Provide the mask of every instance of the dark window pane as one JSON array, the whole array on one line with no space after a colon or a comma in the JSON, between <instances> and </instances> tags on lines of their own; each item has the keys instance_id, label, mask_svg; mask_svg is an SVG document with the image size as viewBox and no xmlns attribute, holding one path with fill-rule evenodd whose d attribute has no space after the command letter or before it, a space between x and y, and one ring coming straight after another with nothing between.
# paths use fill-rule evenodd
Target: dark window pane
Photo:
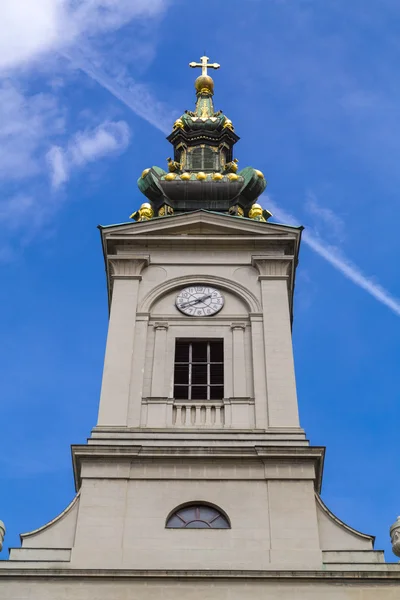
<instances>
[{"instance_id":1,"label":"dark window pane","mask_svg":"<svg viewBox=\"0 0 400 600\"><path fill-rule=\"evenodd\" d=\"M207 383L207 368L208 368L207 364L193 364L192 367L192 384L202 384L206 385Z\"/></svg>"},{"instance_id":2,"label":"dark window pane","mask_svg":"<svg viewBox=\"0 0 400 600\"><path fill-rule=\"evenodd\" d=\"M180 340L176 340L175 358L175 362L188 362L189 360L189 342Z\"/></svg>"},{"instance_id":3,"label":"dark window pane","mask_svg":"<svg viewBox=\"0 0 400 600\"><path fill-rule=\"evenodd\" d=\"M169 519L166 525L167 527L180 528L216 528L214 529L230 528L229 521L216 509L207 505L201 504L197 505L191 505L177 510Z\"/></svg>"},{"instance_id":4,"label":"dark window pane","mask_svg":"<svg viewBox=\"0 0 400 600\"><path fill-rule=\"evenodd\" d=\"M215 162L215 158L216 154L210 149L212 148L204 148L203 151L203 168L206 170L213 170L214 168Z\"/></svg>"},{"instance_id":5,"label":"dark window pane","mask_svg":"<svg viewBox=\"0 0 400 600\"><path fill-rule=\"evenodd\" d=\"M206 523L203 521L191 521L184 527L189 528L209 528L210 526Z\"/></svg>"},{"instance_id":6,"label":"dark window pane","mask_svg":"<svg viewBox=\"0 0 400 600\"><path fill-rule=\"evenodd\" d=\"M223 397L223 386L211 386L210 389L210 399L222 399Z\"/></svg>"},{"instance_id":7,"label":"dark window pane","mask_svg":"<svg viewBox=\"0 0 400 600\"><path fill-rule=\"evenodd\" d=\"M209 522L216 517L219 516L219 512L215 509L212 507L204 505L200 507L200 519Z\"/></svg>"},{"instance_id":8,"label":"dark window pane","mask_svg":"<svg viewBox=\"0 0 400 600\"><path fill-rule=\"evenodd\" d=\"M213 362L223 362L223 340L215 340L211 342L210 343L210 361Z\"/></svg>"},{"instance_id":9,"label":"dark window pane","mask_svg":"<svg viewBox=\"0 0 400 600\"><path fill-rule=\"evenodd\" d=\"M195 399L202 400L206 400L207 398L207 386L199 386L193 385L192 388L191 398L197 400Z\"/></svg>"},{"instance_id":10,"label":"dark window pane","mask_svg":"<svg viewBox=\"0 0 400 600\"><path fill-rule=\"evenodd\" d=\"M196 507L194 506L191 506L178 510L176 514L177 514L186 522L196 519L198 517L196 513Z\"/></svg>"},{"instance_id":11,"label":"dark window pane","mask_svg":"<svg viewBox=\"0 0 400 600\"><path fill-rule=\"evenodd\" d=\"M207 342L193 342L192 347L192 361L195 362L207 362Z\"/></svg>"},{"instance_id":12,"label":"dark window pane","mask_svg":"<svg viewBox=\"0 0 400 600\"><path fill-rule=\"evenodd\" d=\"M190 153L191 161L191 168L194 170L201 170L203 167L202 162L203 164L202 155L202 148L196 148Z\"/></svg>"},{"instance_id":13,"label":"dark window pane","mask_svg":"<svg viewBox=\"0 0 400 600\"><path fill-rule=\"evenodd\" d=\"M174 378L175 384L188 384L189 382L189 365L181 364L176 364L175 367Z\"/></svg>"},{"instance_id":14,"label":"dark window pane","mask_svg":"<svg viewBox=\"0 0 400 600\"><path fill-rule=\"evenodd\" d=\"M188 386L180 385L175 385L174 388L174 398L177 399L187 399L189 398L188 393Z\"/></svg>"},{"instance_id":15,"label":"dark window pane","mask_svg":"<svg viewBox=\"0 0 400 600\"><path fill-rule=\"evenodd\" d=\"M223 385L224 379L224 368L223 364L211 364L210 367L210 383L213 384L218 384Z\"/></svg>"},{"instance_id":16,"label":"dark window pane","mask_svg":"<svg viewBox=\"0 0 400 600\"><path fill-rule=\"evenodd\" d=\"M184 527L185 523L180 519L179 519L177 515L175 514L168 520L167 527L175 528L179 528Z\"/></svg>"},{"instance_id":17,"label":"dark window pane","mask_svg":"<svg viewBox=\"0 0 400 600\"><path fill-rule=\"evenodd\" d=\"M210 524L212 528L229 528L229 524L225 518L221 515L217 518L218 519L213 520Z\"/></svg>"}]
</instances>

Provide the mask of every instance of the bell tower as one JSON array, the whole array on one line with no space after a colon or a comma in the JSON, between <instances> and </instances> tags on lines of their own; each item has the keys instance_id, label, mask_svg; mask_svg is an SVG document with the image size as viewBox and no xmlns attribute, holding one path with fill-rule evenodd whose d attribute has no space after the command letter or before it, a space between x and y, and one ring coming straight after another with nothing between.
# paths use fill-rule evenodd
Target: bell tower
<instances>
[{"instance_id":1,"label":"bell tower","mask_svg":"<svg viewBox=\"0 0 400 600\"><path fill-rule=\"evenodd\" d=\"M86 444L71 447L77 496L61 515L39 529L22 535L22 548L12 549L10 557L25 581L36 569L53 595L22 596L70 598L79 587L79 598L123 599L131 592L142 598L211 598L311 598L322 581L331 598L371 598L363 592L371 573L381 581L380 598L391 600L392 587L385 587L390 576L399 583L400 569L384 563L383 553L373 549L373 537L350 528L329 511L320 498L325 448L311 446L299 421L291 334L294 285L302 228L268 222L272 214L257 202L267 184L262 172L250 166L240 170L232 149L239 139L229 118L213 106L214 83L206 69L220 67L205 57L189 66L203 68L195 83L197 106L177 119L168 138L173 147L166 170L156 166L144 169L137 186L147 199L126 223L99 227L105 263L110 315L98 419ZM56 577L69 578L68 586L52 587ZM354 579L361 588L347 596ZM282 596L282 579L287 591ZM7 568L0 564L0 576Z\"/></svg>"}]
</instances>

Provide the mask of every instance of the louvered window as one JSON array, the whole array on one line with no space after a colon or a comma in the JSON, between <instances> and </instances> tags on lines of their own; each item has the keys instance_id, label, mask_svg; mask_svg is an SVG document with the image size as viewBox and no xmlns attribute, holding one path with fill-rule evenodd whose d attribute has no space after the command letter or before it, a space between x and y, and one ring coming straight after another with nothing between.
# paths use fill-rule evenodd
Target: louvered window
<instances>
[{"instance_id":1,"label":"louvered window","mask_svg":"<svg viewBox=\"0 0 400 600\"><path fill-rule=\"evenodd\" d=\"M207 147L197 147L187 156L190 157L190 169L194 171L212 171L218 169L218 154L214 152L211 148Z\"/></svg>"},{"instance_id":2,"label":"louvered window","mask_svg":"<svg viewBox=\"0 0 400 600\"><path fill-rule=\"evenodd\" d=\"M207 400L222 399L224 395L224 374L223 351L223 340L212 340L208 341L202 340L191 341L187 340L177 340L175 351L174 392L175 399L196 400Z\"/></svg>"}]
</instances>

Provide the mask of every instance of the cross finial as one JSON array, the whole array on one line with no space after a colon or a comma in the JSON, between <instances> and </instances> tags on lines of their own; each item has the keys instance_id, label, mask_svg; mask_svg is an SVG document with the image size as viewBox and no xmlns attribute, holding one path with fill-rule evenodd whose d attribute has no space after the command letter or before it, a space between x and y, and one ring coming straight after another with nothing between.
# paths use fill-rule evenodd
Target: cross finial
<instances>
[{"instance_id":1,"label":"cross finial","mask_svg":"<svg viewBox=\"0 0 400 600\"><path fill-rule=\"evenodd\" d=\"M202 68L202 76L207 76L207 68L217 69L220 68L220 64L216 63L208 63L209 57L205 56L200 57L201 62L199 63L193 62L189 63L189 66L193 68L199 67Z\"/></svg>"}]
</instances>

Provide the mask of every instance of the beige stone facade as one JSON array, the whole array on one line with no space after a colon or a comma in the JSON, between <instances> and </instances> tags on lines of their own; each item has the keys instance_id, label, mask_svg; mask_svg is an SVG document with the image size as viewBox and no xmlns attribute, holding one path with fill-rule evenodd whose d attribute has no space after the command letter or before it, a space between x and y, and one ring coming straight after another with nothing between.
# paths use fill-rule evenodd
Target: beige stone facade
<instances>
[{"instance_id":1,"label":"beige stone facade","mask_svg":"<svg viewBox=\"0 0 400 600\"><path fill-rule=\"evenodd\" d=\"M398 599L400 592L400 566L384 562L383 553L373 549L373 537L354 530L335 517L320 499L324 449L310 446L299 423L291 334L293 290L301 233L299 228L263 223L200 210L188 214L102 228L110 301L110 319L98 420L86 445L72 447L77 496L61 515L38 530L22 535L22 546L11 550L9 561L0 562L0 598L30 599L123 600L130 598L173 599L222 598L325 599L368 600L373 598ZM181 339L223 339L224 357L224 396L215 401L174 399L175 343ZM174 299L182 288L197 285L215 286L224 296L224 308L213 317L188 317L177 310ZM167 520L176 508L200 502L220 509L231 525L225 529L173 529L166 527Z\"/></svg>"}]
</instances>

